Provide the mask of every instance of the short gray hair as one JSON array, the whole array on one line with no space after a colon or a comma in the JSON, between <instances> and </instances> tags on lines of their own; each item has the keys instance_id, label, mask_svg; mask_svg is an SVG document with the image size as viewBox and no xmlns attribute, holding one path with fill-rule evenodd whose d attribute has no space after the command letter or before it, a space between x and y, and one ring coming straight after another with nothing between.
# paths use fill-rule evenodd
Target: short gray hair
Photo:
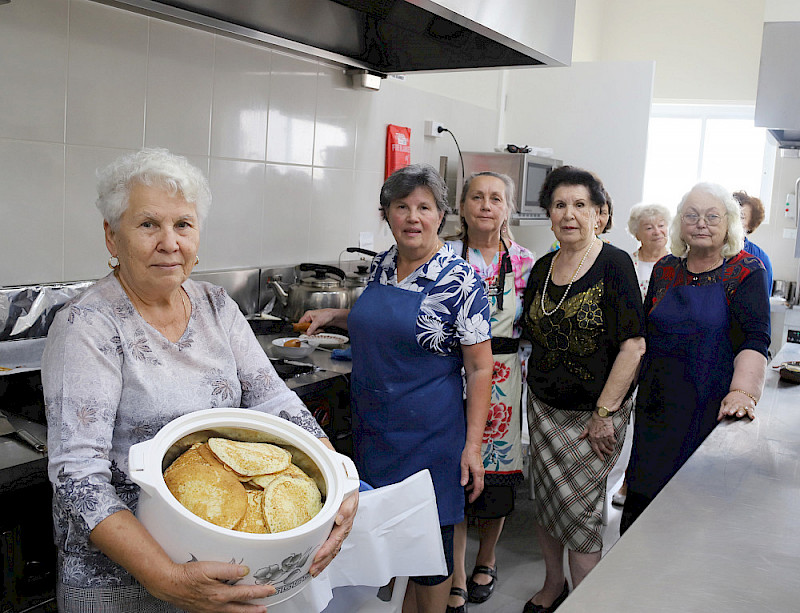
<instances>
[{"instance_id":1,"label":"short gray hair","mask_svg":"<svg viewBox=\"0 0 800 613\"><path fill-rule=\"evenodd\" d=\"M387 221L389 207L393 201L399 200L408 197L417 187L427 187L433 195L438 211L445 214L442 220L442 227L450 210L447 200L448 190L444 181L438 173L432 166L425 164L413 164L399 169L392 173L385 181L380 192L380 203L382 218Z\"/></svg>"},{"instance_id":2,"label":"short gray hair","mask_svg":"<svg viewBox=\"0 0 800 613\"><path fill-rule=\"evenodd\" d=\"M635 239L642 221L663 219L668 226L672 220L672 215L669 209L664 205L656 203L640 203L635 205L631 208L627 228L630 234Z\"/></svg>"},{"instance_id":3,"label":"short gray hair","mask_svg":"<svg viewBox=\"0 0 800 613\"><path fill-rule=\"evenodd\" d=\"M670 241L672 254L679 257L685 256L690 248L681 236L681 216L688 197L695 191L703 192L717 199L719 203L723 205L726 211L725 218L727 229L725 243L722 248L721 255L725 258L733 257L744 248L744 231L740 215L740 206L729 190L719 184L702 182L692 187L683 197L679 204L670 229Z\"/></svg>"},{"instance_id":4,"label":"short gray hair","mask_svg":"<svg viewBox=\"0 0 800 613\"><path fill-rule=\"evenodd\" d=\"M185 157L173 154L162 148L145 148L138 151L123 155L97 173L97 184L98 196L96 204L104 219L114 230L118 230L120 220L129 204L130 191L137 184L161 188L172 196L179 195L188 202L195 204L198 220L198 227L202 227L211 204L211 194L207 179L200 170L189 162Z\"/></svg>"}]
</instances>

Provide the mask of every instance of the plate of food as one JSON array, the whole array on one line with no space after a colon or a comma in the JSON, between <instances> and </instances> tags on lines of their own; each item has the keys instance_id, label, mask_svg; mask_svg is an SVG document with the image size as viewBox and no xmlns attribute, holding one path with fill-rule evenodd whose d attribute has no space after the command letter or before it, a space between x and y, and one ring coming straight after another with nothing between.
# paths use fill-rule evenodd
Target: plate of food
<instances>
[{"instance_id":1,"label":"plate of food","mask_svg":"<svg viewBox=\"0 0 800 613\"><path fill-rule=\"evenodd\" d=\"M349 338L343 335L331 333L318 333L313 335L301 335L299 339L306 341L309 345L330 348L337 348L349 343Z\"/></svg>"}]
</instances>

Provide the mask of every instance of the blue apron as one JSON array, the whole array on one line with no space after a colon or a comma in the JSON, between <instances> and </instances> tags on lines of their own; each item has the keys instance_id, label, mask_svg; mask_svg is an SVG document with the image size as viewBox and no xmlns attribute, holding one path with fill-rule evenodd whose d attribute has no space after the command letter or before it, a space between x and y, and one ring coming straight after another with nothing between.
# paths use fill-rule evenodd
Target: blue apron
<instances>
[{"instance_id":1,"label":"blue apron","mask_svg":"<svg viewBox=\"0 0 800 613\"><path fill-rule=\"evenodd\" d=\"M428 469L432 476L441 526L459 523L464 517L464 490L460 483L460 460L466 438L466 424L460 354L447 356L433 354L420 346L416 337L416 321L423 299L435 285L458 262L453 262L443 270L436 280L429 281L421 293L382 284L376 279L369 283L353 307L347 321L352 350L351 401L355 463L363 480L376 487L395 483L423 469Z\"/></svg>"},{"instance_id":2,"label":"blue apron","mask_svg":"<svg viewBox=\"0 0 800 613\"><path fill-rule=\"evenodd\" d=\"M647 347L637 399L632 455L627 475L631 490L653 498L699 446L717 424L717 415L721 401L727 393L732 378L734 354L729 334L731 321L723 282L702 286L682 286L670 288L648 317Z\"/></svg>"}]
</instances>

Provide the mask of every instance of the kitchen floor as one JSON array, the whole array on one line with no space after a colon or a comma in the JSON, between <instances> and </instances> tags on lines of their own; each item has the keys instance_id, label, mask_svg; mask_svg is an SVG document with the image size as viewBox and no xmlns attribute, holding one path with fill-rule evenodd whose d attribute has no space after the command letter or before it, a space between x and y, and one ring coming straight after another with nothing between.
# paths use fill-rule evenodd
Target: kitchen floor
<instances>
[{"instance_id":1,"label":"kitchen floor","mask_svg":"<svg viewBox=\"0 0 800 613\"><path fill-rule=\"evenodd\" d=\"M521 613L526 601L542 587L545 574L545 568L533 529L533 501L529 499L529 484L527 480L519 489L514 511L507 519L497 549L498 580L494 593L489 600L481 604L468 604L468 611L475 613ZM604 553L608 551L618 538L621 509L610 505L609 520L603 532ZM470 526L468 536L466 567L469 575L473 566L478 547L478 539L477 528Z\"/></svg>"}]
</instances>

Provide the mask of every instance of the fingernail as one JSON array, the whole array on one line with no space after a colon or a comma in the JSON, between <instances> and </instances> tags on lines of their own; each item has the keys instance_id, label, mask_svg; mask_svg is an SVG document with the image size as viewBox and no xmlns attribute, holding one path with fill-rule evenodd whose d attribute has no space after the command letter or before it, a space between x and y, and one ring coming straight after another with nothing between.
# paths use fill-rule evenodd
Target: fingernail
<instances>
[{"instance_id":1,"label":"fingernail","mask_svg":"<svg viewBox=\"0 0 800 613\"><path fill-rule=\"evenodd\" d=\"M239 573L240 577L244 577L250 573L249 567L247 566L240 565L238 568Z\"/></svg>"},{"instance_id":2,"label":"fingernail","mask_svg":"<svg viewBox=\"0 0 800 613\"><path fill-rule=\"evenodd\" d=\"M342 514L338 514L335 520L336 524L340 524L344 521L344 517Z\"/></svg>"}]
</instances>

